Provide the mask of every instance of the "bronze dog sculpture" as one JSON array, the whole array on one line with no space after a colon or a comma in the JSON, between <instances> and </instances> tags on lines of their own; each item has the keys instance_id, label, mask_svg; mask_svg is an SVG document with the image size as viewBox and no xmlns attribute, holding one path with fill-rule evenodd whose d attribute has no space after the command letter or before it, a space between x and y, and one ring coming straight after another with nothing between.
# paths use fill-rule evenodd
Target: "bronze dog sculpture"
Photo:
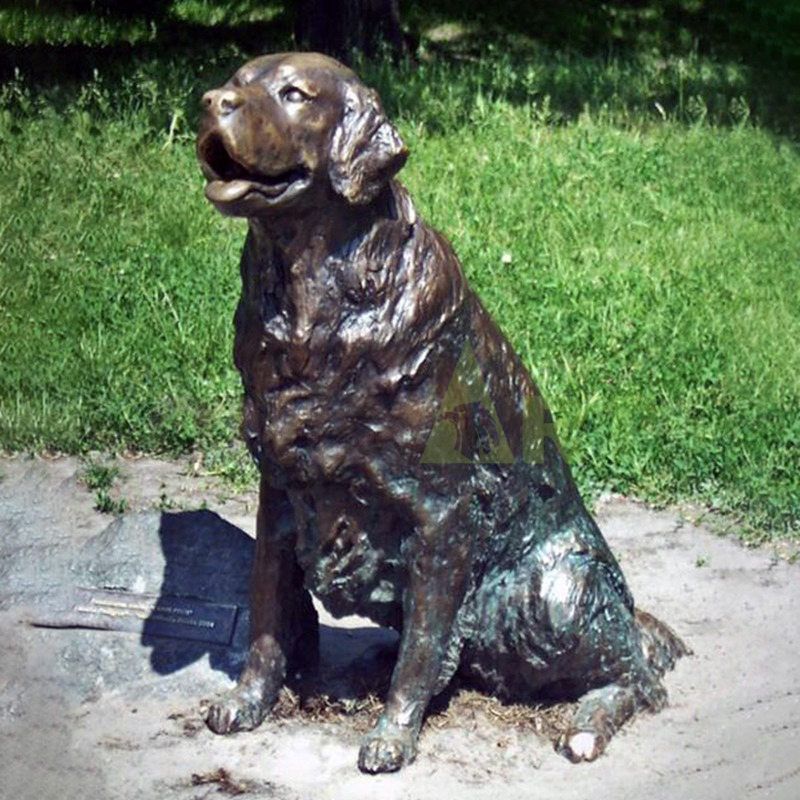
<instances>
[{"instance_id":1,"label":"bronze dog sculpture","mask_svg":"<svg viewBox=\"0 0 800 800\"><path fill-rule=\"evenodd\" d=\"M668 627L635 608L619 566L577 492L556 442L550 415L525 367L470 288L449 243L421 220L396 176L408 153L374 93L348 69L324 55L295 53L265 56L244 65L224 87L208 92L196 151L207 179L206 196L222 213L250 219L241 265L242 293L236 313L235 361L244 385L244 436L261 472L256 553L251 586L251 647L239 684L210 707L206 722L218 734L254 728L266 717L292 665L316 657L318 628L311 592L336 616L357 613L400 631L400 647L382 717L361 745L358 764L366 772L394 771L413 759L427 704L458 672L499 697L526 701L544 696L579 699L574 721L559 747L572 761L595 759L621 724L638 710L660 708L667 698L660 677L686 649Z\"/></svg>"}]
</instances>

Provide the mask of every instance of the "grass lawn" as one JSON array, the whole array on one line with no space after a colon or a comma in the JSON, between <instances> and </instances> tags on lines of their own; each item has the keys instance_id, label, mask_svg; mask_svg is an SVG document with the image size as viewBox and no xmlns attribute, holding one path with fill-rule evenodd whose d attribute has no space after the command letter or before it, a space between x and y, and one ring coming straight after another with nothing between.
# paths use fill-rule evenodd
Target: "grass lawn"
<instances>
[{"instance_id":1,"label":"grass lawn","mask_svg":"<svg viewBox=\"0 0 800 800\"><path fill-rule=\"evenodd\" d=\"M800 155L795 142L772 132L750 113L758 100L747 96L741 72L699 58L658 66L634 59L601 60L531 48L526 53L365 68L367 80L380 88L413 154L402 176L425 218L450 236L475 287L532 370L554 411L563 443L584 491L616 490L659 501L692 499L737 516L764 536L800 533ZM198 96L246 56L240 48L148 55L63 87L38 87L22 75L0 88L0 406L0 449L82 452L96 448L175 453L201 448L219 462L237 433L239 382L231 363L232 324L244 223L223 219L205 202L192 148Z\"/></svg>"}]
</instances>

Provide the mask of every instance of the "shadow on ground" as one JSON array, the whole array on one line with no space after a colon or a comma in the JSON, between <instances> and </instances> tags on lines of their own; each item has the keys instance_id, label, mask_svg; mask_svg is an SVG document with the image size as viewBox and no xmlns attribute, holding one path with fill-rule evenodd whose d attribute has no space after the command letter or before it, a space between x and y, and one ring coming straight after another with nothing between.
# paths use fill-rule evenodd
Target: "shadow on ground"
<instances>
[{"instance_id":1,"label":"shadow on ground","mask_svg":"<svg viewBox=\"0 0 800 800\"><path fill-rule=\"evenodd\" d=\"M247 642L249 620L248 599L249 574L254 552L254 540L242 530L210 510L161 513L158 528L158 539L162 568L156 610L168 606L173 598L187 598L220 605L238 607L237 620L231 647L205 642L173 638L153 633L157 626L152 618L146 622L141 644L150 649L150 663L154 673L165 675L176 672L208 655L210 667L234 679L238 676ZM317 672L290 680L290 685L302 694L323 694L343 699L360 700L372 694L384 695L398 636L394 632L363 624L351 617L346 628L322 624L320 632L321 664ZM138 527L128 528L136 532L131 545L145 553L154 546L141 539ZM118 530L117 549L126 548ZM231 658L231 648L235 651L237 657Z\"/></svg>"}]
</instances>

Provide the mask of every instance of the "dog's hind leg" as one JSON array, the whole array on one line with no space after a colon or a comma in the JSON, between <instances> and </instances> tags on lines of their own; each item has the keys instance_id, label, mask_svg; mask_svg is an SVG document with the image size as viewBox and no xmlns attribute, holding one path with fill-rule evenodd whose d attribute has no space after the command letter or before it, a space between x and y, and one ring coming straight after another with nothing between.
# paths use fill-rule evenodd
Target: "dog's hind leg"
<instances>
[{"instance_id":1,"label":"dog's hind leg","mask_svg":"<svg viewBox=\"0 0 800 800\"><path fill-rule=\"evenodd\" d=\"M636 713L644 710L655 712L663 708L667 701L667 693L661 681L663 673L674 666L676 659L691 652L669 627L646 612L636 610L630 617L629 632L625 638L616 637L612 644L597 642L605 648L604 656L614 658L627 665L623 674L616 681L590 690L581 696L569 729L557 744L557 750L574 763L594 760L602 753L617 730ZM626 610L620 614L620 623L625 624Z\"/></svg>"},{"instance_id":2,"label":"dog's hind leg","mask_svg":"<svg viewBox=\"0 0 800 800\"><path fill-rule=\"evenodd\" d=\"M469 642L464 661L470 673L480 684L513 699L533 700L578 698L577 710L558 749L572 761L590 761L601 754L616 731L639 710L659 710L667 700L661 676L687 648L664 624L636 610L617 563L587 515L566 523L519 562L513 571L499 572L489 577L478 600L474 642Z\"/></svg>"},{"instance_id":3,"label":"dog's hind leg","mask_svg":"<svg viewBox=\"0 0 800 800\"><path fill-rule=\"evenodd\" d=\"M659 683L655 683L648 692L649 700L645 702L638 687L631 685L623 685L614 683L589 691L580 698L579 703L568 732L562 736L557 746L558 751L574 763L594 760L602 753L617 730L636 713L646 707L657 711L666 701L666 692Z\"/></svg>"},{"instance_id":4,"label":"dog's hind leg","mask_svg":"<svg viewBox=\"0 0 800 800\"><path fill-rule=\"evenodd\" d=\"M616 731L631 717L640 710L658 711L667 703L667 693L660 679L665 672L673 668L678 658L691 654L691 650L668 626L647 612L636 609L631 619L631 630L627 641L633 643L635 649L630 653L620 652L632 666L625 677L625 682L619 681L589 691L582 696L568 731L558 743L558 751L574 762L591 761L601 754Z\"/></svg>"},{"instance_id":5,"label":"dog's hind leg","mask_svg":"<svg viewBox=\"0 0 800 800\"><path fill-rule=\"evenodd\" d=\"M579 636L577 648L561 658L567 682L579 691L583 690L568 730L558 743L557 749L572 762L592 761L601 754L619 728L639 711L659 711L667 702L667 693L660 679L667 664L661 657L661 647L641 626L625 595L618 592L608 564L603 564L587 570L582 576L587 582L581 598L584 616L575 619Z\"/></svg>"},{"instance_id":6,"label":"dog's hind leg","mask_svg":"<svg viewBox=\"0 0 800 800\"><path fill-rule=\"evenodd\" d=\"M209 708L206 720L209 727L216 733L228 733L256 728L272 708L285 679L288 665L296 665L301 656L307 666L316 659L318 652L318 619L309 594L303 587L303 575L296 561L294 516L286 494L273 488L262 478L257 525L257 536L251 583L250 610L250 644L247 662L236 687L220 696Z\"/></svg>"}]
</instances>

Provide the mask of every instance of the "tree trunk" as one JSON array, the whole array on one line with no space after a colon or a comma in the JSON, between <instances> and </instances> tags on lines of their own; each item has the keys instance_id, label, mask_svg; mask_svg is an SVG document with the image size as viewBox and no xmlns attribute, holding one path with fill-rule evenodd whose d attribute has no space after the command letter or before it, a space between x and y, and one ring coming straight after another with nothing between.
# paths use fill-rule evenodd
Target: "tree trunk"
<instances>
[{"instance_id":1,"label":"tree trunk","mask_svg":"<svg viewBox=\"0 0 800 800\"><path fill-rule=\"evenodd\" d=\"M345 62L350 60L355 49L370 58L375 57L385 47L395 59L406 53L406 44L400 24L399 0L297 0L295 15L295 42L303 49L323 52Z\"/></svg>"}]
</instances>

